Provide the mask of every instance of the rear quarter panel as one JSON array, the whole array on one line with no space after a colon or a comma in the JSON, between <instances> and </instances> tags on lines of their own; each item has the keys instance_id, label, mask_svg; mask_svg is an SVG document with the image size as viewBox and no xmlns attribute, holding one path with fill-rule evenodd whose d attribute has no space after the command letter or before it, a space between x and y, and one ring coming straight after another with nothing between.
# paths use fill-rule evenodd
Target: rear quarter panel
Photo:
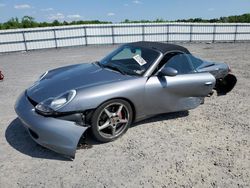
<instances>
[{"instance_id":1,"label":"rear quarter panel","mask_svg":"<svg viewBox=\"0 0 250 188\"><path fill-rule=\"evenodd\" d=\"M216 79L220 78L224 78L228 73L229 69L228 65L224 63L215 63L215 65L203 68L202 67L197 69L198 72L208 72L212 74Z\"/></svg>"}]
</instances>

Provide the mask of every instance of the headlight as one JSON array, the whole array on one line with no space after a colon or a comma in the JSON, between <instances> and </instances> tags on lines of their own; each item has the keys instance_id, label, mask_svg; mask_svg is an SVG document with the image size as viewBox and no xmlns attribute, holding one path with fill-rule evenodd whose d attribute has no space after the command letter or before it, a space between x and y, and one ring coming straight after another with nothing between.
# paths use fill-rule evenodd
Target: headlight
<instances>
[{"instance_id":1,"label":"headlight","mask_svg":"<svg viewBox=\"0 0 250 188\"><path fill-rule=\"evenodd\" d=\"M62 94L55 98L51 98L47 99L44 101L36 105L36 107L35 107L37 111L45 115L51 115L57 110L61 108L67 104L71 101L73 100L73 99L76 95L76 90L71 90L67 92Z\"/></svg>"},{"instance_id":2,"label":"headlight","mask_svg":"<svg viewBox=\"0 0 250 188\"><path fill-rule=\"evenodd\" d=\"M76 90L71 90L57 97L52 100L49 106L54 110L57 110L67 104L74 98L76 94Z\"/></svg>"}]
</instances>

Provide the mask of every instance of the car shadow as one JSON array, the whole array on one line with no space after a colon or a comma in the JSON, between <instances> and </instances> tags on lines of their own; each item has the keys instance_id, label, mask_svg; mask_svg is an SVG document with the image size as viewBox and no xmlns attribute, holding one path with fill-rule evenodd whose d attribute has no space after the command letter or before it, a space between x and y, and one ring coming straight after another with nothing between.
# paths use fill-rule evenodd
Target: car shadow
<instances>
[{"instance_id":1,"label":"car shadow","mask_svg":"<svg viewBox=\"0 0 250 188\"><path fill-rule=\"evenodd\" d=\"M163 114L158 114L160 115L153 116L149 118L138 122L130 126L132 127L129 128L132 128L136 126L141 125L148 123L163 121L179 118L185 117L189 115L189 111L182 111L178 112L175 112Z\"/></svg>"},{"instance_id":2,"label":"car shadow","mask_svg":"<svg viewBox=\"0 0 250 188\"><path fill-rule=\"evenodd\" d=\"M147 123L151 123L156 122L169 120L179 118L185 117L189 115L189 111L180 111L182 112L177 112L162 114L156 115L141 121L135 123L130 126L130 129L137 126L143 125ZM95 140L92 135L90 129L88 129L85 133L84 137L81 138L78 145L78 149L88 149L94 146L95 145L104 144L106 143L102 143Z\"/></svg>"},{"instance_id":3,"label":"car shadow","mask_svg":"<svg viewBox=\"0 0 250 188\"><path fill-rule=\"evenodd\" d=\"M27 131L22 124L22 122L17 118L11 122L7 128L5 132L5 136L7 141L13 148L22 153L31 157L36 158L50 159L53 160L71 161L70 159L65 157L39 145L31 138Z\"/></svg>"},{"instance_id":4,"label":"car shadow","mask_svg":"<svg viewBox=\"0 0 250 188\"><path fill-rule=\"evenodd\" d=\"M40 158L54 160L69 161L73 161L63 155L59 154L41 146L34 141L32 139L22 124L22 122L17 118L11 122L7 128L5 132L5 136L7 141L13 148L22 153L31 157L36 158ZM173 119L180 118L188 116L189 112L187 111L182 111L184 112L179 112L164 114L157 115L142 121L133 124L130 128L131 128L142 125L148 123L163 121ZM83 149L88 150L86 149L91 149L94 145L105 144L94 140L90 130L89 128L84 134L80 140L78 144L78 150Z\"/></svg>"}]
</instances>

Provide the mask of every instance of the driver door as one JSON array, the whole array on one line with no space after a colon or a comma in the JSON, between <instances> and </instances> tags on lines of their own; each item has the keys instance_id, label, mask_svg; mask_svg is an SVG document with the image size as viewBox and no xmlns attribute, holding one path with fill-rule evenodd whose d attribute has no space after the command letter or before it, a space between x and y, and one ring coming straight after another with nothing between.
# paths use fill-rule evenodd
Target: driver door
<instances>
[{"instance_id":1,"label":"driver door","mask_svg":"<svg viewBox=\"0 0 250 188\"><path fill-rule=\"evenodd\" d=\"M168 60L164 63L162 67L158 72L167 67L171 67L177 70L178 74L175 76L169 76L155 75L150 77L146 83L145 88L145 97L147 102L146 106L148 114L146 115L151 115L155 114L171 112L182 111L192 109L200 105L203 100L213 89L215 84L215 80L214 76L209 73L197 73L192 66L185 54L177 54L172 56L169 58L163 58Z\"/></svg>"}]
</instances>

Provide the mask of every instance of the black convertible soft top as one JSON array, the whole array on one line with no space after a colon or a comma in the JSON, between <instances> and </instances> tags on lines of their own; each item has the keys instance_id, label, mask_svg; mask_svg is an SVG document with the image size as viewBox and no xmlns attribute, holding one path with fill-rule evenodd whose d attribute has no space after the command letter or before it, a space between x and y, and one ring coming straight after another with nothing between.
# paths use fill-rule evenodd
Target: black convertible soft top
<instances>
[{"instance_id":1,"label":"black convertible soft top","mask_svg":"<svg viewBox=\"0 0 250 188\"><path fill-rule=\"evenodd\" d=\"M152 49L157 50L164 54L171 51L180 51L187 54L190 54L190 52L184 47L178 45L166 43L157 42L143 41L139 41L141 42L136 42L130 43L130 45L140 47L148 48Z\"/></svg>"}]
</instances>

